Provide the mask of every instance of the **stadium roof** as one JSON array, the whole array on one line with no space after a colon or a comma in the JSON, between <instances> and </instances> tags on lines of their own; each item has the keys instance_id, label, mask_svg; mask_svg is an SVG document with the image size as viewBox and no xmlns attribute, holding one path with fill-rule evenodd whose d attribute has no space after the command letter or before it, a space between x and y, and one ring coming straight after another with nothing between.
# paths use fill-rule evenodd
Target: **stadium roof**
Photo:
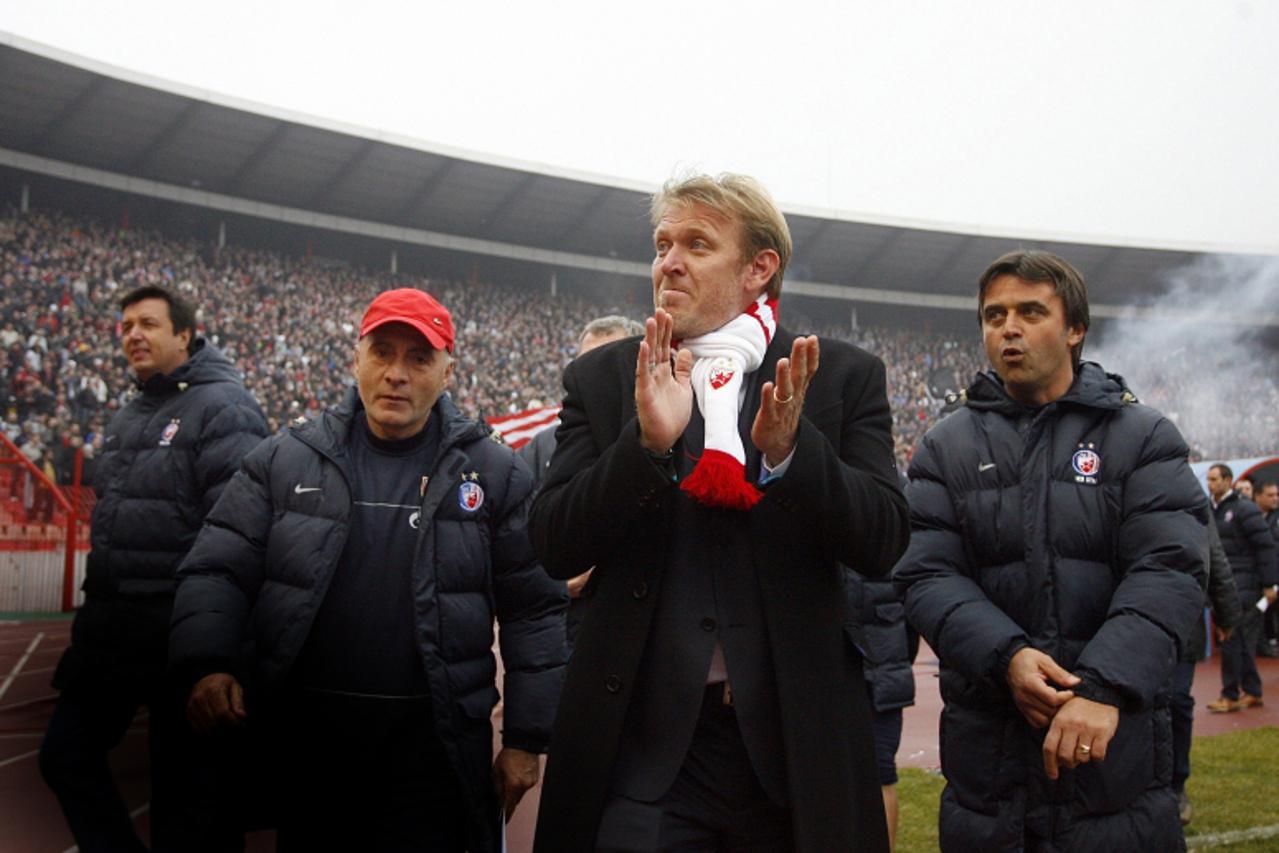
<instances>
[{"instance_id":1,"label":"stadium roof","mask_svg":"<svg viewBox=\"0 0 1279 853\"><path fill-rule=\"evenodd\" d=\"M652 186L472 153L255 104L100 63L0 32L0 166L252 216L576 271L647 277L651 252L646 206ZM821 211L786 210L796 247L786 291L863 302L973 310L974 279L990 260L1013 247L1032 246L1055 250L1077 265L1090 283L1096 317L1126 313L1120 305L1156 291L1161 275L1193 261L1196 251L1060 242L1050 236L958 233L911 223L851 221ZM1234 319L1241 323L1279 325L1274 317Z\"/></svg>"}]
</instances>

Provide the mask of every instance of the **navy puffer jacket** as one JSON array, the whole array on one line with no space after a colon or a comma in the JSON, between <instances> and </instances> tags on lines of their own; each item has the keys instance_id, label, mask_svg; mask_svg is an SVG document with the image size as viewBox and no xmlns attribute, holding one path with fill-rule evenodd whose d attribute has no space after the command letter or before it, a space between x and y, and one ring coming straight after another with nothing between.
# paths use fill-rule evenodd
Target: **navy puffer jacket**
<instances>
[{"instance_id":1,"label":"navy puffer jacket","mask_svg":"<svg viewBox=\"0 0 1279 853\"><path fill-rule=\"evenodd\" d=\"M1085 362L1066 395L1035 411L1013 402L994 373L981 374L967 393L966 404L927 433L909 466L912 542L893 572L911 621L941 658L941 761L947 780L940 811L941 843L946 851L1042 850L1055 851L1177 850L1184 846L1172 793L1170 720L1164 687L1202 605L1209 506L1187 464L1187 448L1176 428L1159 413L1138 403L1119 378ZM1014 705L1004 677L1011 655L1028 644L1046 653L1082 679L1075 694L1120 708L1119 726L1104 763L1089 763L1051 782L1044 773L1041 750L1045 730L1032 729Z\"/></svg>"},{"instance_id":2,"label":"navy puffer jacket","mask_svg":"<svg viewBox=\"0 0 1279 853\"><path fill-rule=\"evenodd\" d=\"M496 850L497 806L492 784L490 715L496 702L493 619L501 623L500 641L504 666L504 745L538 753L546 749L566 663L564 623L568 598L563 585L548 578L537 561L524 528L534 478L510 449L495 442L484 427L463 417L447 397L440 397L430 417L441 419L441 445L423 500L419 536L413 559L417 637L431 695L435 726L468 800L471 850ZM171 664L190 682L212 672L252 673L255 685L267 693L282 685L305 641L343 550L351 507L346 448L350 423L364 411L353 388L342 406L266 441L247 457L179 570L182 582L175 605L170 650ZM483 490L484 500L477 511L462 511L457 496L464 476ZM242 661L242 637L247 628L253 638L253 661Z\"/></svg>"},{"instance_id":3,"label":"navy puffer jacket","mask_svg":"<svg viewBox=\"0 0 1279 853\"><path fill-rule=\"evenodd\" d=\"M139 392L113 417L106 430L104 448L95 465L93 484L97 499L91 519L91 545L83 587L87 598L74 623L72 647L59 666L54 685L65 689L92 671L98 676L157 677L164 669L170 613L177 584L176 569L194 542L204 520L247 453L267 435L267 424L257 403L243 385L239 373L224 355L200 338L195 340L190 357L169 374L156 374L139 386Z\"/></svg>"}]
</instances>

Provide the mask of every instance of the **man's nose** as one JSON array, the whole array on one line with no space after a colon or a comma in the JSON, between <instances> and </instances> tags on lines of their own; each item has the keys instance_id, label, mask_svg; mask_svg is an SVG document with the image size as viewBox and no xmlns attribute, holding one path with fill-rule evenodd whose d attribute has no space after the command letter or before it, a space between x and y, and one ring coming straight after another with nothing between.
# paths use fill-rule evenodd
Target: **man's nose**
<instances>
[{"instance_id":1,"label":"man's nose","mask_svg":"<svg viewBox=\"0 0 1279 853\"><path fill-rule=\"evenodd\" d=\"M394 383L401 383L407 381L408 377L408 369L405 359L401 358L394 358L389 363L385 375L388 380Z\"/></svg>"},{"instance_id":2,"label":"man's nose","mask_svg":"<svg viewBox=\"0 0 1279 853\"><path fill-rule=\"evenodd\" d=\"M682 274L684 270L684 263L682 255L677 248L671 247L662 258L659 268L664 275L668 275Z\"/></svg>"}]
</instances>

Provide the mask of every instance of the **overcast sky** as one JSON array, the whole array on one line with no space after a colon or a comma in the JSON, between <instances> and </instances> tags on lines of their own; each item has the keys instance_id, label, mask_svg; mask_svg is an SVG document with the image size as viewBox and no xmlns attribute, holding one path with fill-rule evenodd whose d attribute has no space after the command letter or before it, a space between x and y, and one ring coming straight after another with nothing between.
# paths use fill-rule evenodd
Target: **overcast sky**
<instances>
[{"instance_id":1,"label":"overcast sky","mask_svg":"<svg viewBox=\"0 0 1279 853\"><path fill-rule=\"evenodd\" d=\"M1162 2L790 2L487 2L232 2L0 0L0 27L23 37L159 77L266 104L472 150L654 184L680 169L745 171L762 179L785 206L881 221L926 221L964 230L1030 236L1052 234L1111 242L1279 253L1279 3L1272 0L1166 0Z\"/></svg>"}]
</instances>

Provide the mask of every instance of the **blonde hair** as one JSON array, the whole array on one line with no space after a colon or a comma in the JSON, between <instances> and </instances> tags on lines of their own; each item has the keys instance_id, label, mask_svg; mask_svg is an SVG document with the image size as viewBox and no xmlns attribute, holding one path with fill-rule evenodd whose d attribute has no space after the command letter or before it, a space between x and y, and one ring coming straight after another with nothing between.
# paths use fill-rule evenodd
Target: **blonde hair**
<instances>
[{"instance_id":1,"label":"blonde hair","mask_svg":"<svg viewBox=\"0 0 1279 853\"><path fill-rule=\"evenodd\" d=\"M748 176L730 173L722 173L716 176L698 174L670 179L652 198L650 208L651 221L655 227L669 207L700 204L740 224L742 229L742 259L744 263L752 261L760 251L771 250L779 256L779 266L767 284L767 294L774 299L779 298L785 269L791 256L793 246L787 222L767 190L756 180Z\"/></svg>"}]
</instances>

